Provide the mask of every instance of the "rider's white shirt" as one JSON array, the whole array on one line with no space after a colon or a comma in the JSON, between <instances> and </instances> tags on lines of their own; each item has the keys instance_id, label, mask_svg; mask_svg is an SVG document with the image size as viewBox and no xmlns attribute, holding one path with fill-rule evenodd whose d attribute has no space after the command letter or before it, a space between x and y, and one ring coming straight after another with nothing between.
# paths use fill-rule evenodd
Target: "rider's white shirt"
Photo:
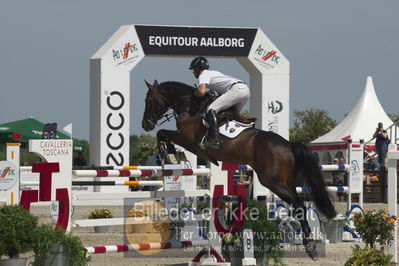
<instances>
[{"instance_id":1,"label":"rider's white shirt","mask_svg":"<svg viewBox=\"0 0 399 266\"><path fill-rule=\"evenodd\" d=\"M234 82L238 82L241 81L237 79L229 76L225 75L218 71L208 70L204 70L198 78L198 83L201 84L207 84L207 87L215 91L220 94L223 94L229 90L231 86Z\"/></svg>"}]
</instances>

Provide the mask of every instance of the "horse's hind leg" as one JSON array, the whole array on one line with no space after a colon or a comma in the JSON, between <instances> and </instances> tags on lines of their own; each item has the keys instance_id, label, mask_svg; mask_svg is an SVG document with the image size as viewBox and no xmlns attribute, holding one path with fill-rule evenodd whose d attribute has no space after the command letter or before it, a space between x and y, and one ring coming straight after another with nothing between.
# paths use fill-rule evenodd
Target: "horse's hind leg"
<instances>
[{"instance_id":1,"label":"horse's hind leg","mask_svg":"<svg viewBox=\"0 0 399 266\"><path fill-rule=\"evenodd\" d=\"M307 211L302 198L300 198L294 190L289 188L286 183L278 183L269 187L277 196L287 203L293 207L293 215L295 219L300 221L301 226L303 235L303 244L308 255L314 260L316 256L316 244L311 238L310 240L311 229L307 220Z\"/></svg>"}]
</instances>

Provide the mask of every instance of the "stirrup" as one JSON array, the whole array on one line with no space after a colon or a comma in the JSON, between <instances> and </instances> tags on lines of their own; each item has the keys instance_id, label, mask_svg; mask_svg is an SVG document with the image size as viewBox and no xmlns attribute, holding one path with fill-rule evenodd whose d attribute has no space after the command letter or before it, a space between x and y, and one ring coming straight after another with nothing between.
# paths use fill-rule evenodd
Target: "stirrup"
<instances>
[{"instance_id":1,"label":"stirrup","mask_svg":"<svg viewBox=\"0 0 399 266\"><path fill-rule=\"evenodd\" d=\"M206 140L205 145L206 147L210 147L215 149L219 149L220 147L220 143L221 143L220 141L210 140Z\"/></svg>"}]
</instances>

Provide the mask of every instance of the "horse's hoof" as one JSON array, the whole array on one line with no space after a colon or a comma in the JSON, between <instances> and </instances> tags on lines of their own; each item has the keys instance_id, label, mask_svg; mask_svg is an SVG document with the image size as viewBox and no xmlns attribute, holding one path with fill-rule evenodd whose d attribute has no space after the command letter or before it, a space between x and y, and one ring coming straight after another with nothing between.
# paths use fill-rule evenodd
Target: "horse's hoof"
<instances>
[{"instance_id":1,"label":"horse's hoof","mask_svg":"<svg viewBox=\"0 0 399 266\"><path fill-rule=\"evenodd\" d=\"M317 256L316 243L314 240L310 239L304 239L303 243L305 248L305 250L309 257L313 260L317 260Z\"/></svg>"},{"instance_id":2,"label":"horse's hoof","mask_svg":"<svg viewBox=\"0 0 399 266\"><path fill-rule=\"evenodd\" d=\"M166 160L168 164L176 164L180 163L180 162L175 154L167 154L166 156Z\"/></svg>"}]
</instances>

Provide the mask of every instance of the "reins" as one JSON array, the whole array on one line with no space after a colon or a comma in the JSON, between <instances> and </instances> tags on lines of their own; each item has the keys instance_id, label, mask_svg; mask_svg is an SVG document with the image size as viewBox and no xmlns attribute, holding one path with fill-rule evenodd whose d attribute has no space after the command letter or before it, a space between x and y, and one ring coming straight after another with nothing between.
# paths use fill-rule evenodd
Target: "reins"
<instances>
[{"instance_id":1,"label":"reins","mask_svg":"<svg viewBox=\"0 0 399 266\"><path fill-rule=\"evenodd\" d=\"M191 98L192 96L193 95L188 95L184 97L183 97L176 102L172 104L170 102L168 98L163 95L158 91L157 94L159 95L154 95L153 102L154 100L153 105L154 105L158 104L156 100L157 97L162 97L164 101L165 103L166 101L166 106L162 108L157 112L153 112L152 116L151 114L151 119L153 123L159 126L168 121L173 117L176 119L177 116L182 113L187 111L188 112L190 108L190 106L189 106L184 110L183 111L179 110L179 105L184 101ZM174 109L172 113L164 113L170 109ZM164 120L158 123L159 120L164 119L162 118L166 118ZM160 115L162 113L166 114Z\"/></svg>"}]
</instances>

